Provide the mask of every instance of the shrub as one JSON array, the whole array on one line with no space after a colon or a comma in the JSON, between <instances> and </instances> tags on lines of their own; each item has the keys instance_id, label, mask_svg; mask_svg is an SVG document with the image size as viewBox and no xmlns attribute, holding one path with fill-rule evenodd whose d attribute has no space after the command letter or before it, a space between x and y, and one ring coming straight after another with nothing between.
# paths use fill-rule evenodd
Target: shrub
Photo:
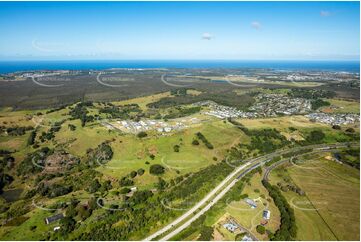
<instances>
[{"instance_id":1,"label":"shrub","mask_svg":"<svg viewBox=\"0 0 361 242\"><path fill-rule=\"evenodd\" d=\"M128 188L125 187L120 190L120 194L126 194L130 192L131 190Z\"/></svg>"},{"instance_id":2,"label":"shrub","mask_svg":"<svg viewBox=\"0 0 361 242\"><path fill-rule=\"evenodd\" d=\"M296 131L297 129L291 126L290 128L289 126L289 130L292 132Z\"/></svg>"},{"instance_id":3,"label":"shrub","mask_svg":"<svg viewBox=\"0 0 361 242\"><path fill-rule=\"evenodd\" d=\"M353 133L356 131L352 128L348 128L347 127L346 132Z\"/></svg>"},{"instance_id":4,"label":"shrub","mask_svg":"<svg viewBox=\"0 0 361 242\"><path fill-rule=\"evenodd\" d=\"M157 175L163 174L165 170L165 168L164 167L158 164L153 164L155 165L151 165L150 168L150 174Z\"/></svg>"},{"instance_id":5,"label":"shrub","mask_svg":"<svg viewBox=\"0 0 361 242\"><path fill-rule=\"evenodd\" d=\"M137 172L135 171L133 171L130 173L130 177L133 178L137 176Z\"/></svg>"},{"instance_id":6,"label":"shrub","mask_svg":"<svg viewBox=\"0 0 361 242\"><path fill-rule=\"evenodd\" d=\"M30 136L29 136L27 144L29 145L33 145L36 137L36 132L34 129L30 134Z\"/></svg>"},{"instance_id":7,"label":"shrub","mask_svg":"<svg viewBox=\"0 0 361 242\"><path fill-rule=\"evenodd\" d=\"M96 179L91 182L89 187L88 188L88 192L93 193L97 192L98 190L101 186L101 185L98 180L99 179Z\"/></svg>"},{"instance_id":8,"label":"shrub","mask_svg":"<svg viewBox=\"0 0 361 242\"><path fill-rule=\"evenodd\" d=\"M142 131L138 133L137 136L138 138L142 138L147 137L147 133L143 131Z\"/></svg>"},{"instance_id":9,"label":"shrub","mask_svg":"<svg viewBox=\"0 0 361 242\"><path fill-rule=\"evenodd\" d=\"M313 110L317 110L319 108L323 106L330 106L330 103L321 99L316 99L311 101L311 105Z\"/></svg>"},{"instance_id":10,"label":"shrub","mask_svg":"<svg viewBox=\"0 0 361 242\"><path fill-rule=\"evenodd\" d=\"M145 170L141 168L137 170L138 175L141 176L144 174Z\"/></svg>"},{"instance_id":11,"label":"shrub","mask_svg":"<svg viewBox=\"0 0 361 242\"><path fill-rule=\"evenodd\" d=\"M66 233L68 233L74 230L76 223L76 222L73 218L69 217L64 217L64 218L60 220L61 230L62 230Z\"/></svg>"},{"instance_id":12,"label":"shrub","mask_svg":"<svg viewBox=\"0 0 361 242\"><path fill-rule=\"evenodd\" d=\"M307 136L306 140L311 143L318 143L323 142L321 141L325 138L325 134L320 130L314 130Z\"/></svg>"},{"instance_id":13,"label":"shrub","mask_svg":"<svg viewBox=\"0 0 361 242\"><path fill-rule=\"evenodd\" d=\"M257 225L256 230L259 234L264 234L266 232L265 227L261 225Z\"/></svg>"},{"instance_id":14,"label":"shrub","mask_svg":"<svg viewBox=\"0 0 361 242\"><path fill-rule=\"evenodd\" d=\"M132 186L134 183L132 180L126 177L123 177L119 182L120 186Z\"/></svg>"},{"instance_id":15,"label":"shrub","mask_svg":"<svg viewBox=\"0 0 361 242\"><path fill-rule=\"evenodd\" d=\"M199 141L196 139L195 138L192 142L192 145L199 145Z\"/></svg>"},{"instance_id":16,"label":"shrub","mask_svg":"<svg viewBox=\"0 0 361 242\"><path fill-rule=\"evenodd\" d=\"M200 235L198 239L200 241L209 241L213 239L213 229L214 231L213 227L209 226L202 226L200 233Z\"/></svg>"}]
</instances>

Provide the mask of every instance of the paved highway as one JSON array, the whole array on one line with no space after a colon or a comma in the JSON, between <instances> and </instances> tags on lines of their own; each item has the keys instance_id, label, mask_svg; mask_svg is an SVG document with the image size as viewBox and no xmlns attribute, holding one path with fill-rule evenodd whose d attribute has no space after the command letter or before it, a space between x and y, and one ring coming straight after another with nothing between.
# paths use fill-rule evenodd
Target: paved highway
<instances>
[{"instance_id":1,"label":"paved highway","mask_svg":"<svg viewBox=\"0 0 361 242\"><path fill-rule=\"evenodd\" d=\"M205 198L204 198L189 210L168 225L145 239L144 240L148 241L152 240L161 235L180 223L181 222L196 211L198 209L204 205L205 205L207 201L211 200L212 197L219 191L220 191L223 186L230 181L233 177L251 163L248 162L247 163L239 167L229 175L214 189L211 192L207 194Z\"/></svg>"},{"instance_id":2,"label":"paved highway","mask_svg":"<svg viewBox=\"0 0 361 242\"><path fill-rule=\"evenodd\" d=\"M168 240L173 237L186 228L194 221L197 219L207 211L223 197L235 184L242 177L249 172L254 169L278 155L290 152L295 152L301 150L310 148L324 150L343 147L347 146L348 143L331 144L314 145L301 147L297 147L292 149L285 149L279 150L273 153L265 155L264 156L248 160L242 165L238 167L229 175L215 188L209 193L199 202L189 210L175 220L171 223L144 239L146 241L154 240L156 238L164 234L168 231L176 227L176 228L166 235L159 240L164 241ZM203 208L200 211L196 212L199 208ZM183 221L188 218L184 223ZM181 226L175 227L180 224ZM190 217L193 213L194 215Z\"/></svg>"}]
</instances>

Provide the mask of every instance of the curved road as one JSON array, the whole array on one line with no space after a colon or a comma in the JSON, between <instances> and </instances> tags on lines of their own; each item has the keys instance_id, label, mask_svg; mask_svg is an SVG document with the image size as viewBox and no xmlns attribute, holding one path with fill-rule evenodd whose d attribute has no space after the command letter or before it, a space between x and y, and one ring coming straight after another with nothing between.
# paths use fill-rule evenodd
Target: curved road
<instances>
[{"instance_id":1,"label":"curved road","mask_svg":"<svg viewBox=\"0 0 361 242\"><path fill-rule=\"evenodd\" d=\"M281 154L291 152L295 152L300 150L312 148L315 149L325 150L333 148L338 148L347 146L350 143L341 143L337 144L329 144L313 145L288 149L284 149L276 151L270 154L248 160L242 165L238 167L229 175L215 188L209 193L199 202L189 210L172 222L143 240L148 241L153 240L160 236L164 234L168 231L174 228L176 228L159 240L161 241L165 241L170 239L189 226L193 222L201 216L206 212L214 205L235 185L238 180L246 174L260 166L274 157ZM196 212L199 208L203 208L200 211ZM180 224L181 226L175 227ZM190 217L193 213L194 215ZM182 221L187 220L184 222Z\"/></svg>"}]
</instances>

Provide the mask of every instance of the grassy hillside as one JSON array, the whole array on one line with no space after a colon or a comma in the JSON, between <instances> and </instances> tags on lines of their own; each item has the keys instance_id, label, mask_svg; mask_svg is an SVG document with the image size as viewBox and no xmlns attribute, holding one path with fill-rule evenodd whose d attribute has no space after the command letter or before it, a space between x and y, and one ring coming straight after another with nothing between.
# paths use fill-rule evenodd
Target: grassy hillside
<instances>
[{"instance_id":1,"label":"grassy hillside","mask_svg":"<svg viewBox=\"0 0 361 242\"><path fill-rule=\"evenodd\" d=\"M359 188L360 184L359 174L359 170L328 160L323 157L307 160L288 167L282 167L272 171L270 180L272 184L283 183L290 182L301 188L305 192L306 196L300 196L291 191L283 192L289 203L294 208L298 230L297 239L302 240L358 240L360 235L359 217L360 192Z\"/></svg>"}]
</instances>

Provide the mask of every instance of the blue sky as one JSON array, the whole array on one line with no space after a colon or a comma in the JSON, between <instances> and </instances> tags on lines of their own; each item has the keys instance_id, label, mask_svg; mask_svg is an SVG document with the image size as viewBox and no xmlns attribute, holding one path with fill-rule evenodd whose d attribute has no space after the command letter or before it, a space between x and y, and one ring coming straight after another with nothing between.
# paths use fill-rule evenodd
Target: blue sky
<instances>
[{"instance_id":1,"label":"blue sky","mask_svg":"<svg viewBox=\"0 0 361 242\"><path fill-rule=\"evenodd\" d=\"M359 59L360 45L359 2L49 2L0 2L0 59L240 59L303 59L351 60Z\"/></svg>"}]
</instances>

